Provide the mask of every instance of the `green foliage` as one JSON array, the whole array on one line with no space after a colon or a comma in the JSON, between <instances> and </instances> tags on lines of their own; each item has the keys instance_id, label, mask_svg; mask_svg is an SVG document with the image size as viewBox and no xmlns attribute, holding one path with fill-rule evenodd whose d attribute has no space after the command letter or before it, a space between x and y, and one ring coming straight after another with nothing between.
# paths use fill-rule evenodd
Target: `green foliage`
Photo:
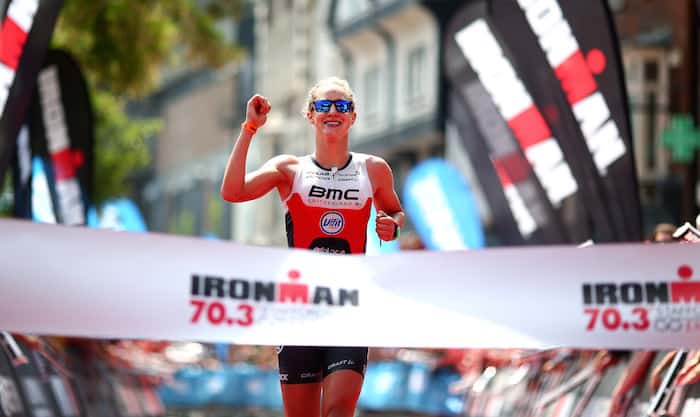
<instances>
[{"instance_id":1,"label":"green foliage","mask_svg":"<svg viewBox=\"0 0 700 417\"><path fill-rule=\"evenodd\" d=\"M203 2L186 0L65 0L52 38L53 46L67 50L76 58L84 72L91 92L96 122L95 167L95 183L93 201L98 204L106 199L130 194L129 177L150 163L149 140L162 128L158 119L132 119L125 113L126 99L145 96L156 88L164 68L187 68L194 69L204 66L219 66L239 56L239 49L225 41L216 26L216 19L239 16L244 0L214 0Z\"/></svg>"},{"instance_id":2,"label":"green foliage","mask_svg":"<svg viewBox=\"0 0 700 417\"><path fill-rule=\"evenodd\" d=\"M156 86L164 64L177 64L178 57L194 68L202 65L219 66L236 57L239 51L235 46L226 43L215 25L215 19L230 16L236 16L240 11L241 1L228 0L212 1L205 8L190 0L113 0L109 1L81 0L66 0L62 9L53 38L55 45L70 50L78 59L95 88L107 90L116 94L139 96L149 93Z\"/></svg>"},{"instance_id":3,"label":"green foliage","mask_svg":"<svg viewBox=\"0 0 700 417\"><path fill-rule=\"evenodd\" d=\"M4 179L0 181L0 217L9 217L12 215L13 207L13 192L11 176L6 174Z\"/></svg>"},{"instance_id":4,"label":"green foliage","mask_svg":"<svg viewBox=\"0 0 700 417\"><path fill-rule=\"evenodd\" d=\"M161 130L163 124L157 119L130 119L124 111L124 103L111 94L102 91L93 92L93 103L95 111L96 128L95 137L95 182L96 186L93 198L94 202L101 202L109 198L129 194L130 190L128 180L130 175L137 171L146 167L151 161L149 149L150 139Z\"/></svg>"},{"instance_id":5,"label":"green foliage","mask_svg":"<svg viewBox=\"0 0 700 417\"><path fill-rule=\"evenodd\" d=\"M196 220L194 214L190 210L184 209L178 212L177 215L171 216L168 229L168 232L175 234L184 235L193 235L195 232L195 224Z\"/></svg>"},{"instance_id":6,"label":"green foliage","mask_svg":"<svg viewBox=\"0 0 700 417\"><path fill-rule=\"evenodd\" d=\"M209 196L207 208L207 216L209 229L208 232L212 233L218 236L221 236L223 229L223 222L224 206L223 201L220 196L218 192L217 193L213 193Z\"/></svg>"}]
</instances>

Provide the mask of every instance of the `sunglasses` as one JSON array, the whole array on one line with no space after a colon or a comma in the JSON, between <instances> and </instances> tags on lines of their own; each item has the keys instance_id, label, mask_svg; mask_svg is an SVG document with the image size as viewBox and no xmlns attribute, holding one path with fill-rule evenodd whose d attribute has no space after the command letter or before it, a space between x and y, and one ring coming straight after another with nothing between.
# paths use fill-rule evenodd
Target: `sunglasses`
<instances>
[{"instance_id":1,"label":"sunglasses","mask_svg":"<svg viewBox=\"0 0 700 417\"><path fill-rule=\"evenodd\" d=\"M316 100L312 102L313 107L316 112L324 113L330 111L331 105L335 105L336 110L341 113L345 113L349 112L353 110L354 106L352 101L342 99L338 100L331 100L323 99L321 100Z\"/></svg>"}]
</instances>

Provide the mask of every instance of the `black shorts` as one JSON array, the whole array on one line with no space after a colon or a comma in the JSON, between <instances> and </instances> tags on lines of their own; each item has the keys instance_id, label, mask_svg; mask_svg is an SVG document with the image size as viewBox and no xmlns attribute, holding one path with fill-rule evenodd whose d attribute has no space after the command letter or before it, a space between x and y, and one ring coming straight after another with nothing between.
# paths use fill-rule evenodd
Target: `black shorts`
<instances>
[{"instance_id":1,"label":"black shorts","mask_svg":"<svg viewBox=\"0 0 700 417\"><path fill-rule=\"evenodd\" d=\"M278 358L281 384L299 384L320 382L331 373L340 370L353 370L364 376L367 364L368 348L356 347L318 347L296 346L283 346L278 349Z\"/></svg>"}]
</instances>

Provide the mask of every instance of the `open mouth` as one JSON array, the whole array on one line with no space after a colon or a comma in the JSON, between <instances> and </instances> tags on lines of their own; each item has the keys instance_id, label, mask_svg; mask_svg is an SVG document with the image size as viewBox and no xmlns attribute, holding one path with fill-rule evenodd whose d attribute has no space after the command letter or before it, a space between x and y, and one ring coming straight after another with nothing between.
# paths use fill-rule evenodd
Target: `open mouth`
<instances>
[{"instance_id":1,"label":"open mouth","mask_svg":"<svg viewBox=\"0 0 700 417\"><path fill-rule=\"evenodd\" d=\"M337 127L341 125L341 122L339 121L334 120L330 120L328 121L324 121L324 125L326 126L333 127Z\"/></svg>"}]
</instances>

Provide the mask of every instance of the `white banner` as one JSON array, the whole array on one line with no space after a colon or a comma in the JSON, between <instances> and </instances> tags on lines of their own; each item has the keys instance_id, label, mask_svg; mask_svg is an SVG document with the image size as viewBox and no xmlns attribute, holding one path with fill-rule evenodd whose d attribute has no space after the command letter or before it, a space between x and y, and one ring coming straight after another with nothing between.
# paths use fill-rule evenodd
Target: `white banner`
<instances>
[{"instance_id":1,"label":"white banner","mask_svg":"<svg viewBox=\"0 0 700 417\"><path fill-rule=\"evenodd\" d=\"M330 255L303 250L244 246L239 244L169 236L55 226L0 219L0 329L23 333L104 338L179 340L265 345L541 348L563 346L579 348L646 349L700 348L700 245L603 245L585 248L550 247L441 252L407 252L380 256Z\"/></svg>"}]
</instances>

